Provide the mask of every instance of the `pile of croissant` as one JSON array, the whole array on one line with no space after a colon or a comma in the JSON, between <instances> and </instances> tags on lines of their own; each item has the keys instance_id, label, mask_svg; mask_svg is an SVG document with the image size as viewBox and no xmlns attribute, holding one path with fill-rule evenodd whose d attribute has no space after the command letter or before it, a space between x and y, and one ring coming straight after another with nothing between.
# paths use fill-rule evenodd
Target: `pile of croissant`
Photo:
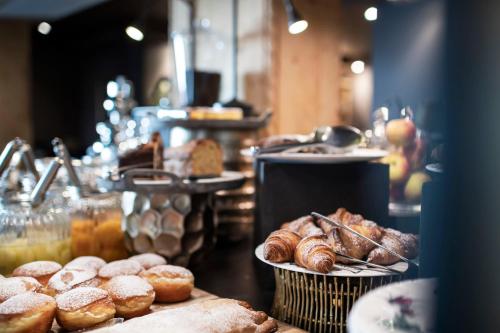
<instances>
[{"instance_id":1,"label":"pile of croissant","mask_svg":"<svg viewBox=\"0 0 500 333\"><path fill-rule=\"evenodd\" d=\"M365 260L373 264L390 265L398 262L400 258L345 229L334 226L323 220L309 216L305 216L293 221L283 224L280 229L271 233L264 243L264 258L274 263L293 262L297 265L313 271L327 273L333 270L336 262L349 265L354 262L347 257ZM329 218L352 229L404 257L412 259L418 255L418 236L411 234L405 234L393 229L380 227L374 222L366 220L360 215L351 213L340 207L334 214L328 215Z\"/></svg>"}]
</instances>

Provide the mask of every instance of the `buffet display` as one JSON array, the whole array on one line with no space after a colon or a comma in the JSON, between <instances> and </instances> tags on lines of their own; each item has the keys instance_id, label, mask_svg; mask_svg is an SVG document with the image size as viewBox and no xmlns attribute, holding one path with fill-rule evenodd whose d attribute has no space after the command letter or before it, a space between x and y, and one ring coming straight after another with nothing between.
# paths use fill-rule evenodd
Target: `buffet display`
<instances>
[{"instance_id":1,"label":"buffet display","mask_svg":"<svg viewBox=\"0 0 500 333\"><path fill-rule=\"evenodd\" d=\"M155 132L148 141L121 153L109 173L94 182L102 193L95 192L81 182L62 140L56 138L53 142L56 158L43 166L41 178L25 157L24 169L8 187L2 183L0 187L5 193L0 204L0 273L9 277L0 277L0 332L34 332L92 330L99 332L134 332L145 329L155 332L228 331L271 332L277 330L277 322L243 302L226 299L213 299L185 306L182 302L190 299L194 288L194 275L185 267L202 262L215 244L217 236L217 209L231 211L230 204L244 202L229 195L254 195L245 188L231 193L245 183L245 174L225 170L224 154L220 145L212 139L195 139L177 147L165 148L160 134ZM258 258L273 267L276 281L276 291L272 311L275 318L310 331L345 330L347 317L355 301L370 290L402 279L418 253L418 236L384 227L339 207L336 212L325 217L315 213L282 224L279 230L273 231L255 251ZM312 136L271 138L260 142L256 156L260 158L283 158L287 160L335 163L368 161L385 156L385 151L361 148L363 140L354 129L342 126L317 129ZM49 188L61 165L65 167L68 179ZM404 131L390 139L403 147L409 147L408 140L401 141ZM162 304L181 303L178 308L164 309ZM0 158L2 172L9 169L4 159ZM15 141L11 147L24 148L21 141ZM391 183L396 171L390 165ZM221 200L214 202L216 191ZM15 156L8 152L2 158ZM274 154L265 149L278 149ZM392 153L382 161L391 160Z\"/></svg>"}]
</instances>

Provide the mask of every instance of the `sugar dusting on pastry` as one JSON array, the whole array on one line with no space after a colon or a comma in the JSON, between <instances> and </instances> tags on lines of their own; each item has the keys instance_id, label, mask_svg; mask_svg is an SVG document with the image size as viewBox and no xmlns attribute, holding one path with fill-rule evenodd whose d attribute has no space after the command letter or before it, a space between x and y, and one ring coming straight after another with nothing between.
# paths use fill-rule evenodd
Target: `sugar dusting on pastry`
<instances>
[{"instance_id":1,"label":"sugar dusting on pastry","mask_svg":"<svg viewBox=\"0 0 500 333\"><path fill-rule=\"evenodd\" d=\"M136 275L142 271L142 266L138 262L133 260L126 259L124 260L119 260L111 262L102 267L99 271L99 276L106 278L110 278L115 276L124 275Z\"/></svg>"},{"instance_id":2,"label":"sugar dusting on pastry","mask_svg":"<svg viewBox=\"0 0 500 333\"><path fill-rule=\"evenodd\" d=\"M2 302L13 296L30 291L35 291L41 288L42 286L36 279L28 277L10 277L12 278L7 278L0 280L0 302Z\"/></svg>"},{"instance_id":3,"label":"sugar dusting on pastry","mask_svg":"<svg viewBox=\"0 0 500 333\"><path fill-rule=\"evenodd\" d=\"M104 298L108 297L108 293L102 289L91 287L79 287L66 292L57 296L56 295L56 300L58 308L67 311L73 311L93 303Z\"/></svg>"},{"instance_id":4,"label":"sugar dusting on pastry","mask_svg":"<svg viewBox=\"0 0 500 333\"><path fill-rule=\"evenodd\" d=\"M27 292L12 297L0 304L0 315L6 315L21 314L23 313L39 307L45 304L50 302L54 302L53 298L49 296L39 293L31 292Z\"/></svg>"},{"instance_id":5,"label":"sugar dusting on pastry","mask_svg":"<svg viewBox=\"0 0 500 333\"><path fill-rule=\"evenodd\" d=\"M140 263L144 269L148 269L155 266L168 264L167 263L167 261L162 256L152 253L143 253L145 254L136 255L129 258L130 260L134 260Z\"/></svg>"},{"instance_id":6,"label":"sugar dusting on pastry","mask_svg":"<svg viewBox=\"0 0 500 333\"><path fill-rule=\"evenodd\" d=\"M13 276L32 276L36 277L45 275L52 274L60 270L62 267L61 265L55 262L51 261L34 261L20 266L13 271Z\"/></svg>"},{"instance_id":7,"label":"sugar dusting on pastry","mask_svg":"<svg viewBox=\"0 0 500 333\"><path fill-rule=\"evenodd\" d=\"M140 296L147 296L153 291L153 287L149 283L143 279L137 276L117 276L108 281L105 285L105 289L115 298L124 299L131 297Z\"/></svg>"},{"instance_id":8,"label":"sugar dusting on pastry","mask_svg":"<svg viewBox=\"0 0 500 333\"><path fill-rule=\"evenodd\" d=\"M95 278L96 276L96 272L92 270L70 269L63 269L52 276L48 283L48 287L53 289L59 292L68 290L80 284Z\"/></svg>"}]
</instances>

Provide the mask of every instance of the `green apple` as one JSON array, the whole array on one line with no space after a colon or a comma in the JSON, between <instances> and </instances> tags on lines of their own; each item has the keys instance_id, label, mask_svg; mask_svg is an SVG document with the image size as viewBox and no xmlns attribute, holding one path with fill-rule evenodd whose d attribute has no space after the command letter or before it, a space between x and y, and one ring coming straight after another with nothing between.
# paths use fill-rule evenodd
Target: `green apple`
<instances>
[{"instance_id":1,"label":"green apple","mask_svg":"<svg viewBox=\"0 0 500 333\"><path fill-rule=\"evenodd\" d=\"M381 162L389 165L389 178L391 184L396 184L404 182L408 177L410 173L411 169L410 164L407 159L403 154L397 152L393 152L383 158L382 158Z\"/></svg>"}]
</instances>

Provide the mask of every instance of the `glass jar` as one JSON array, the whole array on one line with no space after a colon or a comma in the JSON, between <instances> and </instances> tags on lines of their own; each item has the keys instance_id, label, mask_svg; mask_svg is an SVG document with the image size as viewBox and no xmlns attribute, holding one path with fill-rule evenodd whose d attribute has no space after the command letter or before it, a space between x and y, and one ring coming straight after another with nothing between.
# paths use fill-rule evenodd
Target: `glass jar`
<instances>
[{"instance_id":1,"label":"glass jar","mask_svg":"<svg viewBox=\"0 0 500 333\"><path fill-rule=\"evenodd\" d=\"M124 236L121 225L122 216L121 203L121 195L118 193L107 193L105 194L96 194L81 198L73 202L71 212L71 253L73 257L89 255L100 257L107 261L122 259L129 257L124 244Z\"/></svg>"},{"instance_id":2,"label":"glass jar","mask_svg":"<svg viewBox=\"0 0 500 333\"><path fill-rule=\"evenodd\" d=\"M69 218L66 209L52 200L47 200L40 205L36 206L31 205L27 196L17 194L5 199L0 208L0 274L9 274L17 267L25 263L37 260L50 260L65 264L71 259Z\"/></svg>"},{"instance_id":3,"label":"glass jar","mask_svg":"<svg viewBox=\"0 0 500 333\"><path fill-rule=\"evenodd\" d=\"M423 184L431 179L425 171L424 167L426 159L426 139L423 131L418 128L413 118L413 112L410 107L406 107L401 110L399 118L393 119L387 122L383 131L386 142L386 148L389 154L381 160L389 166L389 176L390 180L389 199L390 203L389 208L391 215L398 216L411 216L420 214L420 204Z\"/></svg>"}]
</instances>

